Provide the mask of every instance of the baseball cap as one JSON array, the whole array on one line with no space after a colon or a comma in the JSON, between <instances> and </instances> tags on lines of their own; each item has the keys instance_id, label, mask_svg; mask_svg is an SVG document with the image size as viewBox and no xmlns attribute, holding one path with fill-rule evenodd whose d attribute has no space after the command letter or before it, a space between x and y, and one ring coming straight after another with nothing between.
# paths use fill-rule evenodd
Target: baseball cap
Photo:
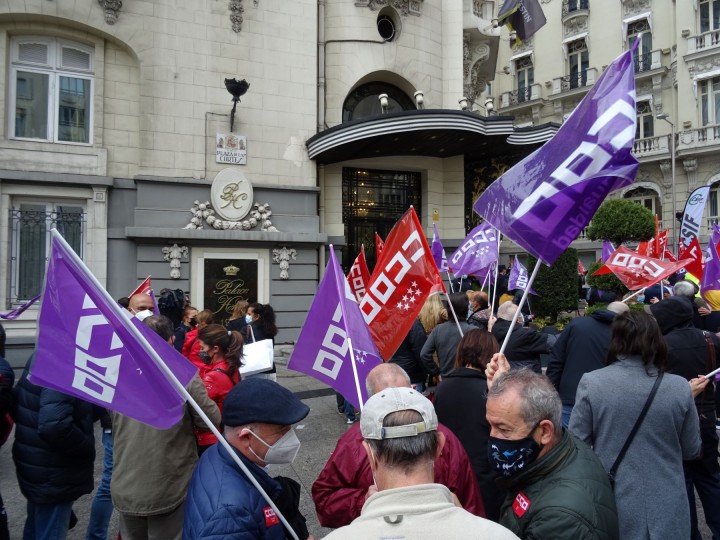
<instances>
[{"instance_id":1,"label":"baseball cap","mask_svg":"<svg viewBox=\"0 0 720 540\"><path fill-rule=\"evenodd\" d=\"M401 387L403 388L387 388L370 397L362 409L360 426L363 438L377 440L415 436L421 433L437 430L438 422L433 405L426 397L411 388ZM423 421L407 425L388 427L382 426L386 417L393 412L412 410L420 414Z\"/></svg>"},{"instance_id":2,"label":"baseball cap","mask_svg":"<svg viewBox=\"0 0 720 540\"><path fill-rule=\"evenodd\" d=\"M253 423L273 424L282 426L295 424L307 416L310 409L287 389L275 382L267 379L257 378L249 378L241 381L228 393L223 403L223 423L228 426L242 426Z\"/></svg>"}]
</instances>

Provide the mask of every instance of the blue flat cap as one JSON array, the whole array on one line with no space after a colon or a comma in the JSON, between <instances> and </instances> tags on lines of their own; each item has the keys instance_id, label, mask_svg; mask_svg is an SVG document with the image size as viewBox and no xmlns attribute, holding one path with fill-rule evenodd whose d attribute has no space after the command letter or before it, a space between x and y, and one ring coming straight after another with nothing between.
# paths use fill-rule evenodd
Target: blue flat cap
<instances>
[{"instance_id":1,"label":"blue flat cap","mask_svg":"<svg viewBox=\"0 0 720 540\"><path fill-rule=\"evenodd\" d=\"M227 426L241 426L254 423L263 423L286 426L294 424L305 418L311 410L288 390L274 381L261 378L250 378L241 381L228 393L223 403L223 423Z\"/></svg>"}]
</instances>

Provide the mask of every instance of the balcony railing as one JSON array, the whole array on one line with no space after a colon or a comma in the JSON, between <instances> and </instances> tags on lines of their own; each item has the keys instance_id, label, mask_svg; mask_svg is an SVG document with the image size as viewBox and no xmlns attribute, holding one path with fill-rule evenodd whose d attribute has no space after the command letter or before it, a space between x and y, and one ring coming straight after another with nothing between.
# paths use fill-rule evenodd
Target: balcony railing
<instances>
[{"instance_id":1,"label":"balcony railing","mask_svg":"<svg viewBox=\"0 0 720 540\"><path fill-rule=\"evenodd\" d=\"M684 130L678 134L678 148L689 146L697 148L720 145L720 125L708 125L696 129Z\"/></svg>"},{"instance_id":2,"label":"balcony railing","mask_svg":"<svg viewBox=\"0 0 720 540\"><path fill-rule=\"evenodd\" d=\"M566 76L553 79L553 94L557 94L571 90L592 86L595 82L597 78L597 68L588 68L577 73L566 75Z\"/></svg>"},{"instance_id":3,"label":"balcony railing","mask_svg":"<svg viewBox=\"0 0 720 540\"><path fill-rule=\"evenodd\" d=\"M662 135L664 136L649 137L635 140L633 151L635 156L639 158L648 156L665 154L669 152L669 135Z\"/></svg>"},{"instance_id":4,"label":"balcony railing","mask_svg":"<svg viewBox=\"0 0 720 540\"><path fill-rule=\"evenodd\" d=\"M651 51L638 55L634 56L633 60L634 62L634 73L639 74L652 70L658 69L662 67L662 51L659 49Z\"/></svg>"},{"instance_id":5,"label":"balcony railing","mask_svg":"<svg viewBox=\"0 0 720 540\"><path fill-rule=\"evenodd\" d=\"M692 36L688 37L688 54L695 52L700 51L714 47L720 46L720 30L710 30L712 31L705 32L696 36Z\"/></svg>"},{"instance_id":6,"label":"balcony railing","mask_svg":"<svg viewBox=\"0 0 720 540\"><path fill-rule=\"evenodd\" d=\"M534 84L526 88L521 88L514 91L501 94L500 103L500 107L503 108L524 104L523 103L535 100L540 99L541 95L541 88L540 84Z\"/></svg>"}]
</instances>

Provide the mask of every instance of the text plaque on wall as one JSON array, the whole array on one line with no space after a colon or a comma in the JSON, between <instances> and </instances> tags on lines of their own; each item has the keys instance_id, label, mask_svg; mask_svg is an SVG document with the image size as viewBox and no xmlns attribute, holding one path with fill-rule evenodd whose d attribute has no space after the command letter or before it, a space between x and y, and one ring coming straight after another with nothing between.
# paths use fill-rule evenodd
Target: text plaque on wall
<instances>
[{"instance_id":1,"label":"text plaque on wall","mask_svg":"<svg viewBox=\"0 0 720 540\"><path fill-rule=\"evenodd\" d=\"M254 259L231 259L204 259L204 309L210 309L214 314L214 322L220 324L226 324L232 314L235 304L240 300L251 302L257 301L258 295L258 261Z\"/></svg>"}]
</instances>

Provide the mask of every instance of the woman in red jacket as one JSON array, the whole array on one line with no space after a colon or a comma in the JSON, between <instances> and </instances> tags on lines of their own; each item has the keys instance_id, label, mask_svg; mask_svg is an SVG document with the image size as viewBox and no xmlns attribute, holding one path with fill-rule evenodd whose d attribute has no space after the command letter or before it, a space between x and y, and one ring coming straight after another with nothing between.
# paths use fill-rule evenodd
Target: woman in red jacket
<instances>
[{"instance_id":1,"label":"woman in red jacket","mask_svg":"<svg viewBox=\"0 0 720 540\"><path fill-rule=\"evenodd\" d=\"M199 358L200 343L198 337L198 332L200 328L213 323L213 313L210 309L205 309L196 314L196 319L197 325L186 334L185 339L181 353L199 369L199 375L202 379L208 366Z\"/></svg>"},{"instance_id":2,"label":"woman in red jacket","mask_svg":"<svg viewBox=\"0 0 720 540\"><path fill-rule=\"evenodd\" d=\"M202 378L209 396L217 405L222 414L223 400L229 392L240 380L239 368L243 345L242 335L236 331L228 331L220 324L208 324L198 329L199 357L207 367ZM203 453L208 447L216 443L217 439L211 431L207 430L196 429L199 455Z\"/></svg>"}]
</instances>

